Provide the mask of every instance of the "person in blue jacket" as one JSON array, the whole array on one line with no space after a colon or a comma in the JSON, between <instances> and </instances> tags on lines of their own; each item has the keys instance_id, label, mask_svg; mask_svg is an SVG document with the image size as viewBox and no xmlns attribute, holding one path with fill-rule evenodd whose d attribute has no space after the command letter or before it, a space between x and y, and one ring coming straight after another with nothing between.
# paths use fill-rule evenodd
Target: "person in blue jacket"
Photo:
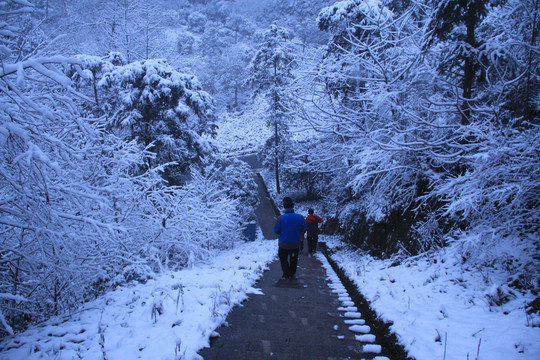
<instances>
[{"instance_id":1,"label":"person in blue jacket","mask_svg":"<svg viewBox=\"0 0 540 360\"><path fill-rule=\"evenodd\" d=\"M302 233L306 232L307 228L307 224L302 216L294 212L294 204L291 198L285 197L283 200L283 205L285 209L285 213L280 217L274 228L274 232L279 235L279 246L278 253L283 273L283 278L294 278L297 268L299 250Z\"/></svg>"}]
</instances>

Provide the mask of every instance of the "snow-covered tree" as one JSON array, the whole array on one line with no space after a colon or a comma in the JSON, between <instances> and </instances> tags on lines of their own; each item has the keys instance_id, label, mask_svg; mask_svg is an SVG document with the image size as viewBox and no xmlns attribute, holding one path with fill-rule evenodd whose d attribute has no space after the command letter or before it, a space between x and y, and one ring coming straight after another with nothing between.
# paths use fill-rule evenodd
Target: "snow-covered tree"
<instances>
[{"instance_id":1,"label":"snow-covered tree","mask_svg":"<svg viewBox=\"0 0 540 360\"><path fill-rule=\"evenodd\" d=\"M198 86L193 77L178 73L161 61L149 61L126 65L117 53L108 57L44 55L41 48L21 47L17 39L25 40L26 33L15 25L23 18L33 19L36 14L30 2L18 0L0 3L0 12L7 21L0 24L0 200L0 336L20 330L28 323L72 309L114 285L133 280L145 280L152 268L186 265L190 257L203 257L210 249L231 246L240 236L240 219L237 202L224 195L229 189L209 177L215 172L209 169L203 174L193 169L191 182L179 188L165 186L162 176L166 166L153 144L170 136L179 139L178 151L188 159L198 148L206 153L210 148L201 138L210 122L212 101ZM172 121L173 134L156 131L159 136L154 140L140 141L130 131L138 125L128 126L128 136L109 126L126 119L147 120L134 114L154 116L160 121ZM171 255L168 245L172 243L180 250ZM182 137L181 131L191 134ZM99 88L102 80L106 88Z\"/></svg>"},{"instance_id":2,"label":"snow-covered tree","mask_svg":"<svg viewBox=\"0 0 540 360\"><path fill-rule=\"evenodd\" d=\"M2 50L2 67L0 71L0 129L1 155L0 178L1 196L0 223L2 235L0 250L2 254L0 292L6 301L1 302L2 322L7 333L21 328L26 322L36 320L45 315L62 312L81 303L93 290L93 285L108 272L119 271L123 262L133 260L135 244L125 230L138 220L128 216L139 204L142 194L160 184L162 180L155 171L147 171L134 178L129 172L136 166L140 166L152 155L134 142L126 142L107 132L105 118L86 114L77 106L80 101L93 102L91 98L75 90L65 72L69 65L85 78L82 61L77 57L54 56L39 56L38 51L27 53L21 58L12 51L12 39L21 36L11 24L22 14L32 15L33 8L25 2L18 1L7 5L10 20L0 38Z\"/></svg>"},{"instance_id":3,"label":"snow-covered tree","mask_svg":"<svg viewBox=\"0 0 540 360\"><path fill-rule=\"evenodd\" d=\"M528 118L538 109L530 100L530 90L539 86L533 73L539 64L530 55L538 50L534 14L539 11L532 2L505 2L488 6L484 3L474 3L445 1L433 9L419 1L397 9L396 2L351 0L339 2L323 10L319 17L319 25L333 35L316 74L321 82L312 89L318 116L306 116L314 127L334 141L334 156L346 171L344 184L351 196L344 192L341 219L344 226L351 230L356 224L397 230L395 219L401 218L401 223L409 222L410 228L397 236L395 240L416 238L419 242L408 245L409 251L418 251L454 238L464 229L468 239L478 239L467 247L480 250L481 244L496 246L505 239L527 238L536 228L526 219L536 219L538 215L534 205L539 199L534 185L539 177L533 169L539 159L531 152L538 140L537 127L521 117L524 108L512 104L517 94L527 94ZM461 41L464 56L456 57L452 69L461 69L458 75L447 66L448 54L455 54L456 41ZM453 6L458 6L457 18L442 15ZM394 240L386 250L397 250ZM449 25L457 22L465 26L455 28ZM365 234L359 232L358 238L363 239ZM344 173L336 166L335 173Z\"/></svg>"},{"instance_id":4,"label":"snow-covered tree","mask_svg":"<svg viewBox=\"0 0 540 360\"><path fill-rule=\"evenodd\" d=\"M457 73L461 83L462 99L460 107L462 123L467 124L470 120L470 110L473 99L473 89L479 77L480 66L479 49L482 44L478 41L477 30L483 18L486 14L489 1L483 0L464 1L456 0L444 0L439 2L428 26L428 42L431 43L433 38L447 41L451 44L445 53L449 54L440 60L440 67L443 72L448 75Z\"/></svg>"},{"instance_id":5,"label":"snow-covered tree","mask_svg":"<svg viewBox=\"0 0 540 360\"><path fill-rule=\"evenodd\" d=\"M110 103L110 124L122 130L128 139L135 139L145 146L151 146L156 155L156 164L175 163L174 167L166 171L165 178L174 183L181 182L181 177L193 163L199 163L201 159L212 152L212 148L202 135L212 135L215 130L214 117L214 100L209 94L202 90L196 78L190 75L178 72L163 60L146 60L118 67L104 74L99 84L114 94L114 102Z\"/></svg>"},{"instance_id":6,"label":"snow-covered tree","mask_svg":"<svg viewBox=\"0 0 540 360\"><path fill-rule=\"evenodd\" d=\"M269 140L273 143L273 156L274 162L273 167L275 172L276 186L277 192L280 193L279 164L280 142L286 141L288 136L287 121L291 115L289 112L291 105L292 98L288 92L287 86L293 78L292 71L295 65L295 51L292 42L292 36L288 30L272 24L269 29L264 32L262 41L259 45L257 52L251 62L250 71L251 75L247 82L253 86L257 94L262 93L268 98L269 108L269 118L268 123L274 130L274 134L273 139Z\"/></svg>"},{"instance_id":7,"label":"snow-covered tree","mask_svg":"<svg viewBox=\"0 0 540 360\"><path fill-rule=\"evenodd\" d=\"M282 164L282 176L285 187L289 189L300 189L304 191L306 199L316 199L321 197L324 193L326 182L324 178L324 174L318 166L322 159L325 155L318 149L319 143L317 140L311 139L307 141L287 143L287 151L293 155L288 156Z\"/></svg>"},{"instance_id":8,"label":"snow-covered tree","mask_svg":"<svg viewBox=\"0 0 540 360\"><path fill-rule=\"evenodd\" d=\"M222 59L221 67L223 70L218 79L219 79L221 86L227 93L232 92L233 94L233 107L239 107L239 97L244 86L247 73L248 66L251 59L252 49L244 44L237 44L228 48L224 53Z\"/></svg>"},{"instance_id":9,"label":"snow-covered tree","mask_svg":"<svg viewBox=\"0 0 540 360\"><path fill-rule=\"evenodd\" d=\"M321 84L315 86L317 116L310 119L317 130L329 134L327 143L334 144L332 148L336 158L341 158L334 163L339 172L346 172L346 183L334 188L348 188L337 197L357 204L355 210L348 214L354 208L350 206L344 207L343 219L351 219L342 225L352 228L360 213L374 221L381 221L396 209L408 208L414 203L417 190L416 183L421 179L422 163L422 151L415 152L399 145L407 142L408 121L399 107L419 94L413 93L408 81L417 81L416 74L424 75L415 68L419 62L421 50L418 45L419 29L413 18L420 10L413 7L399 17L383 2L347 1L337 3L321 11L318 20L321 28L333 34L325 55L316 69Z\"/></svg>"},{"instance_id":10,"label":"snow-covered tree","mask_svg":"<svg viewBox=\"0 0 540 360\"><path fill-rule=\"evenodd\" d=\"M274 0L266 1L266 6L264 9L266 19L272 21L277 21L277 25L290 29L294 32L296 38L300 40L304 50L311 45L323 45L327 39L325 34L317 28L317 22L315 20L320 10L331 2L327 0L292 0L286 1Z\"/></svg>"},{"instance_id":11,"label":"snow-covered tree","mask_svg":"<svg viewBox=\"0 0 540 360\"><path fill-rule=\"evenodd\" d=\"M208 23L208 21L207 17L203 14L197 11L194 11L189 15L187 20L188 22L188 27L192 32L199 33L203 33Z\"/></svg>"}]
</instances>

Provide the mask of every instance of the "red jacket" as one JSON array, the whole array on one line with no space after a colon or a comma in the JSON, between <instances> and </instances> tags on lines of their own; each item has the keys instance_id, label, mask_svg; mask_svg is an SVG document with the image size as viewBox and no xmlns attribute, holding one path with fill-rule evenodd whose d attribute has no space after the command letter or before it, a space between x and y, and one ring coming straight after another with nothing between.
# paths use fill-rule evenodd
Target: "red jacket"
<instances>
[{"instance_id":1,"label":"red jacket","mask_svg":"<svg viewBox=\"0 0 540 360\"><path fill-rule=\"evenodd\" d=\"M307 235L310 236L318 235L319 231L318 227L318 223L322 223L323 219L316 215L308 215L305 220L305 221L307 225Z\"/></svg>"}]
</instances>

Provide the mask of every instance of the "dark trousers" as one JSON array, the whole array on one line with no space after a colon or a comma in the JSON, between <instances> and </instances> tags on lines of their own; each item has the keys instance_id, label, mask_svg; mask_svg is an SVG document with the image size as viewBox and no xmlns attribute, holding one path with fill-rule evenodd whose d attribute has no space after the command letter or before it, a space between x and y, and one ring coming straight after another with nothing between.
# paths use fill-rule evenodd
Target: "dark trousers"
<instances>
[{"instance_id":1,"label":"dark trousers","mask_svg":"<svg viewBox=\"0 0 540 360\"><path fill-rule=\"evenodd\" d=\"M307 238L308 245L308 249L309 253L313 253L312 254L316 252L316 250L318 239L318 235L311 235L313 236L308 235Z\"/></svg>"},{"instance_id":2,"label":"dark trousers","mask_svg":"<svg viewBox=\"0 0 540 360\"><path fill-rule=\"evenodd\" d=\"M287 249L279 248L278 253L284 277L290 277L296 274L298 260L299 250L298 248L294 249Z\"/></svg>"}]
</instances>

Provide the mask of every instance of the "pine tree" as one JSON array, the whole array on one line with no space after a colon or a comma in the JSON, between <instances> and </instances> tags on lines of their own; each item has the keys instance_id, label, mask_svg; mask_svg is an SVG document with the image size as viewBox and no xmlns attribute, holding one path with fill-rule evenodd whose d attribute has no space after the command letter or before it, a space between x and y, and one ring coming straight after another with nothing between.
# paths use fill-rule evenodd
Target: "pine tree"
<instances>
[{"instance_id":1,"label":"pine tree","mask_svg":"<svg viewBox=\"0 0 540 360\"><path fill-rule=\"evenodd\" d=\"M273 139L274 145L274 167L276 182L276 190L280 194L279 169L279 154L280 138L286 134L287 130L286 120L289 115L289 105L291 98L287 91L287 87L293 78L292 71L296 63L292 41L292 36L288 30L272 24L268 30L263 34L263 39L255 56L252 61L250 68L251 76L248 81L255 89L256 94L263 93L267 96L269 103L269 125L273 127L274 133Z\"/></svg>"},{"instance_id":2,"label":"pine tree","mask_svg":"<svg viewBox=\"0 0 540 360\"><path fill-rule=\"evenodd\" d=\"M181 178L188 173L189 166L200 161L204 157L212 152L212 146L204 139L204 135L213 135L215 130L214 100L207 92L203 91L198 81L194 76L178 72L163 60L146 60L117 67L113 70L104 74L99 84L113 93L110 104L111 125L128 132L127 139L135 139L144 146L149 146L156 155L156 163L148 165L153 166L168 163L175 163L174 167L169 167L163 175L172 184L182 183Z\"/></svg>"},{"instance_id":3,"label":"pine tree","mask_svg":"<svg viewBox=\"0 0 540 360\"><path fill-rule=\"evenodd\" d=\"M449 53L453 54L444 65L450 68L457 67L461 67L461 85L462 93L461 114L462 124L465 125L470 122L471 102L473 98L473 90L479 67L478 50L481 44L477 41L476 32L482 18L486 15L488 0L444 0L440 1L435 13L428 26L430 32L428 44L431 44L434 39L437 39L454 43L453 50ZM465 32L459 31L464 24Z\"/></svg>"}]
</instances>

